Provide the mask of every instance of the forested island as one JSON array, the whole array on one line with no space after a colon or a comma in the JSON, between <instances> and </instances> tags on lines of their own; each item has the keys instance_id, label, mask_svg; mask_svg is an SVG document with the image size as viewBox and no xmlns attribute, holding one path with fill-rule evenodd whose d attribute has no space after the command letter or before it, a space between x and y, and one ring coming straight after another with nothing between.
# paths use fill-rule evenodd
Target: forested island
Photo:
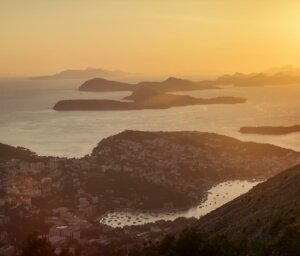
<instances>
[{"instance_id":1,"label":"forested island","mask_svg":"<svg viewBox=\"0 0 300 256\"><path fill-rule=\"evenodd\" d=\"M74 111L79 110L85 111L89 111L130 110L155 109L167 109L173 107L196 105L224 104L237 104L246 102L245 98L225 96L207 99L201 98L196 98L191 96L183 95L178 95L159 92L158 90L148 89L139 89L135 91L129 96L123 99L128 101L104 100L105 99L96 100L64 100L60 101L55 105L53 109L59 111Z\"/></svg>"},{"instance_id":2,"label":"forested island","mask_svg":"<svg viewBox=\"0 0 300 256\"><path fill-rule=\"evenodd\" d=\"M254 127L248 126L250 127L241 127L239 131L241 133L248 134L252 134L271 135L281 135L293 133L298 132L300 132L300 125L295 125L291 126L268 126Z\"/></svg>"},{"instance_id":3,"label":"forested island","mask_svg":"<svg viewBox=\"0 0 300 256\"><path fill-rule=\"evenodd\" d=\"M275 85L285 85L300 84L300 75L299 71L295 72L277 70L270 72L263 72L246 74L238 72L228 75L228 74L220 76L215 79L198 81L193 81L172 77L170 77L163 81L144 81L137 83L128 83L119 81L109 80L102 78L93 78L83 83L79 88L80 91L107 92L108 91L134 91L140 89L145 89L150 88L162 92L167 92L190 91L197 90L220 89L224 86L232 85L233 86L243 86L243 87Z\"/></svg>"}]
</instances>

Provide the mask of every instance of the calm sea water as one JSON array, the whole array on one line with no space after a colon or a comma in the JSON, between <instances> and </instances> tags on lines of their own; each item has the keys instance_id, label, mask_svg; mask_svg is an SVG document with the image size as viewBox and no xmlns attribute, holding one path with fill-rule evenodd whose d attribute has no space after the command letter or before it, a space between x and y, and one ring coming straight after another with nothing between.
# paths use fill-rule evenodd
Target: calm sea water
<instances>
[{"instance_id":1,"label":"calm sea water","mask_svg":"<svg viewBox=\"0 0 300 256\"><path fill-rule=\"evenodd\" d=\"M25 79L0 79L0 142L16 146L22 146L30 149L41 155L79 157L90 153L92 149L101 139L128 129L154 131L170 131L191 130L215 132L248 141L265 142L300 151L300 133L278 136L244 135L238 132L240 126L265 125L289 125L300 124L300 86L277 86L242 88L229 87L219 90L211 90L182 93L198 97L235 96L240 96L248 99L247 104L229 105L216 105L177 107L164 110L113 111L86 112L82 111L68 112L57 112L51 109L57 101L63 99L120 99L127 96L130 92L96 93L80 92L76 90L83 81L70 80L37 81Z\"/></svg>"},{"instance_id":2,"label":"calm sea water","mask_svg":"<svg viewBox=\"0 0 300 256\"><path fill-rule=\"evenodd\" d=\"M175 220L176 218L183 217L189 218L193 217L198 218L216 209L226 203L243 194L247 192L252 188L260 182L256 181L254 182L246 181L234 180L221 183L216 186L212 187L208 192L207 199L202 203L185 211L173 212L140 212L122 211L112 212L107 214L100 219L100 223L102 223L114 227L120 227L136 225L142 225L148 223L152 223L161 220Z\"/></svg>"}]
</instances>

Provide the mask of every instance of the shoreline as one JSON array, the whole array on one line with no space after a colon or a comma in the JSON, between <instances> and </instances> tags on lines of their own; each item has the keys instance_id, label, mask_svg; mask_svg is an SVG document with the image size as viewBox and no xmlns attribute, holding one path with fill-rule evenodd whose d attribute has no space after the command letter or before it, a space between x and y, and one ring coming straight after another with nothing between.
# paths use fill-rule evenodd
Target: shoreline
<instances>
[{"instance_id":1,"label":"shoreline","mask_svg":"<svg viewBox=\"0 0 300 256\"><path fill-rule=\"evenodd\" d=\"M261 182L267 179L266 177L260 177L256 178L250 177L252 178L238 179L228 179L224 181L219 182L215 182L209 189L204 192L201 200L186 207L179 208L165 209L157 209L147 210L128 208L119 208L107 211L93 219L96 223L109 226L115 228L123 228L127 226L136 226L143 225L149 223L155 223L159 221L168 221L163 218L158 220L137 224L133 224L121 226L114 226L107 223L100 222L105 218L111 214L119 214L134 215L138 216L143 215L153 215L156 217L161 214L166 216L171 215L179 215L189 211L197 208L204 204L208 199L211 190L219 185L223 183L234 182ZM192 216L196 218L200 218L208 213L206 213L198 217ZM181 217L188 218L184 216L178 216L176 219ZM216 209L220 207L219 205ZM223 204L230 202L230 201Z\"/></svg>"}]
</instances>

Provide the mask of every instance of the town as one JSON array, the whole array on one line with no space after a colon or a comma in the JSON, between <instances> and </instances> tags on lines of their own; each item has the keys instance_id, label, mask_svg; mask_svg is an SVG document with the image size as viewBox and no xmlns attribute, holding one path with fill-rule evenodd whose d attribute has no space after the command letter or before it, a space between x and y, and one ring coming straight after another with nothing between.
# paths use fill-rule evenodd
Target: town
<instances>
[{"instance_id":1,"label":"town","mask_svg":"<svg viewBox=\"0 0 300 256\"><path fill-rule=\"evenodd\" d=\"M180 218L174 222L164 221L142 225L112 228L99 222L107 213L122 209L152 211L169 211L186 208L203 201L206 191L214 185L227 180L268 178L281 170L294 165L300 161L300 154L294 151L264 144L242 142L222 135L194 132L169 132L171 133L126 131L101 141L91 154L81 158L73 159L54 157L44 157L33 154L26 160L12 157L0 163L0 255L14 255L21 247L28 234L35 232L47 238L54 248L57 256L64 247L75 255L92 255L100 249L103 254L113 248L127 250L129 245L162 238L165 234L175 232L193 222L194 218L188 219Z\"/></svg>"}]
</instances>

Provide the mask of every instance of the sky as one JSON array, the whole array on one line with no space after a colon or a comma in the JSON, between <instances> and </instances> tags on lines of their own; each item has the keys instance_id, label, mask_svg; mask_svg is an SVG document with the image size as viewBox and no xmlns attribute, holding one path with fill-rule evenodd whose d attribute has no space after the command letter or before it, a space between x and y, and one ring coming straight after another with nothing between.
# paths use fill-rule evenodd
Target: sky
<instances>
[{"instance_id":1,"label":"sky","mask_svg":"<svg viewBox=\"0 0 300 256\"><path fill-rule=\"evenodd\" d=\"M249 1L237 0L49 0L0 0L0 76L44 75L58 72L67 69L81 69L92 67L147 74L172 75L214 75L238 71L243 72L261 71L275 66L290 65L300 65L300 1L288 0L253 0Z\"/></svg>"}]
</instances>

